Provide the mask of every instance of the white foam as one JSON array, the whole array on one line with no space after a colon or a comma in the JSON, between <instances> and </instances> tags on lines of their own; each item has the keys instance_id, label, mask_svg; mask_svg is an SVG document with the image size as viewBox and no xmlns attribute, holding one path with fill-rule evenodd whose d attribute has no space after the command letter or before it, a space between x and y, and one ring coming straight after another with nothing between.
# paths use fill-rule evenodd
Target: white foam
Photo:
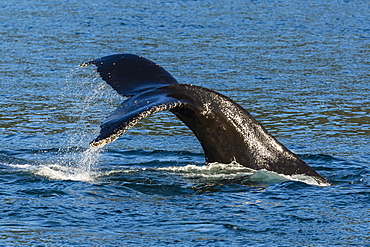
<instances>
[{"instance_id":1,"label":"white foam","mask_svg":"<svg viewBox=\"0 0 370 247\"><path fill-rule=\"evenodd\" d=\"M211 183L220 181L229 180L243 179L249 176L254 173L254 170L247 168L242 166L234 162L229 164L215 163L210 163L206 165L194 165L178 166L164 167L158 168L155 170L165 171L172 172L170 173L180 174L184 177L189 179L193 179L200 180L203 182Z\"/></svg>"},{"instance_id":2,"label":"white foam","mask_svg":"<svg viewBox=\"0 0 370 247\"><path fill-rule=\"evenodd\" d=\"M65 167L57 165L53 165L47 166L48 165L43 165L34 170L33 173L36 175L45 177L52 180L67 180L80 181L84 181L91 182L95 180L93 173L79 170L80 169L65 169Z\"/></svg>"},{"instance_id":3,"label":"white foam","mask_svg":"<svg viewBox=\"0 0 370 247\"><path fill-rule=\"evenodd\" d=\"M235 162L228 164L219 163L215 162L216 163L210 163L206 165L193 165L179 166L165 167L157 168L157 170L163 170L176 172L185 173L195 173L210 174L208 175L215 174L234 174L237 172L247 173L250 174L254 172L255 171L251 169L243 166Z\"/></svg>"},{"instance_id":4,"label":"white foam","mask_svg":"<svg viewBox=\"0 0 370 247\"><path fill-rule=\"evenodd\" d=\"M217 180L240 180L240 178L245 178L243 179L246 183L250 182L264 184L280 183L286 181L298 181L317 186L330 186L330 184L320 183L313 178L309 176L305 175L289 175L279 174L275 172L264 170L266 169L258 170L254 170L243 166L235 162L229 164L215 163L210 163L206 165L196 166L198 165L190 165L178 167L167 167L157 168L157 170L167 171L175 173L179 173L188 178L200 179L200 178L214 181Z\"/></svg>"},{"instance_id":5,"label":"white foam","mask_svg":"<svg viewBox=\"0 0 370 247\"><path fill-rule=\"evenodd\" d=\"M31 173L35 175L44 177L48 179L55 180L68 180L94 182L96 178L100 176L100 172L95 166L99 159L101 152L99 149L91 148L81 152L69 153L67 157L63 156L63 154L59 154L59 156L56 160L58 162L48 163L43 163L42 161L36 162L32 164L8 164L8 166L17 169Z\"/></svg>"},{"instance_id":6,"label":"white foam","mask_svg":"<svg viewBox=\"0 0 370 247\"><path fill-rule=\"evenodd\" d=\"M328 183L321 183L314 179L313 177L301 174L297 175L290 175L280 174L272 171L268 171L264 169L255 172L251 177L253 180L262 182L265 181L269 181L270 183L274 183L286 181L296 181L303 182L310 185L321 186L330 186L330 184Z\"/></svg>"},{"instance_id":7,"label":"white foam","mask_svg":"<svg viewBox=\"0 0 370 247\"><path fill-rule=\"evenodd\" d=\"M32 165L28 164L7 164L9 167L21 169L29 169L33 167Z\"/></svg>"},{"instance_id":8,"label":"white foam","mask_svg":"<svg viewBox=\"0 0 370 247\"><path fill-rule=\"evenodd\" d=\"M298 181L306 183L312 185L325 187L327 186L331 186L331 184L329 183L321 183L316 180L312 177L305 175L290 175L292 176L286 175L280 175L285 177L289 180Z\"/></svg>"}]
</instances>

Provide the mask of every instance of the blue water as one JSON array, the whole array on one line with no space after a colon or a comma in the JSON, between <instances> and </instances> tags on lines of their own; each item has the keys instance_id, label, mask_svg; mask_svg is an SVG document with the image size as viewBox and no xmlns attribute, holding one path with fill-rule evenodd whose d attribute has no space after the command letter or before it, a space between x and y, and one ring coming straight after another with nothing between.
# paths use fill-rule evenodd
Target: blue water
<instances>
[{"instance_id":1,"label":"blue water","mask_svg":"<svg viewBox=\"0 0 370 247\"><path fill-rule=\"evenodd\" d=\"M0 2L0 41L1 63L0 106L0 246L370 246L370 83L370 1L351 0L305 1L292 0L214 1L160 1L112 0L66 1L10 0ZM202 148L193 135L184 125L168 112L158 113L142 121L118 140L101 150L89 149L88 143L99 133L99 124L123 100L97 76L93 67L79 68L81 62L116 53L132 53L139 54L159 63L181 82L207 87L229 96L248 110L278 139L331 182L333 186L316 186L305 178L289 178L262 171L253 173L235 164L205 164Z\"/></svg>"}]
</instances>

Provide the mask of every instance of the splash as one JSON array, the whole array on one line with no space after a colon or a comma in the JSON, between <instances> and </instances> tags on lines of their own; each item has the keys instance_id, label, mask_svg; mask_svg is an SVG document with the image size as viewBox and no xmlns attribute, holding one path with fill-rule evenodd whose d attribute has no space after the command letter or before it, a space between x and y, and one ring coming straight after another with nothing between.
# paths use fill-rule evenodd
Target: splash
<instances>
[{"instance_id":1,"label":"splash","mask_svg":"<svg viewBox=\"0 0 370 247\"><path fill-rule=\"evenodd\" d=\"M70 117L68 123L69 127L66 132L65 143L60 147L54 158L55 162L51 164L41 165L34 174L46 177L50 179L75 180L80 181L94 181L99 174L96 164L98 163L101 155L101 150L97 148L92 148L87 145L93 137L99 131L96 127L92 128L89 126L97 126L93 122L102 119L95 119L106 114L101 112L110 107L109 104L113 103L114 98L104 82L99 78L95 72L91 70L88 76L86 76L86 71L78 66L70 71L65 81L60 96L62 102L66 100L70 103L68 109L65 109Z\"/></svg>"},{"instance_id":2,"label":"splash","mask_svg":"<svg viewBox=\"0 0 370 247\"><path fill-rule=\"evenodd\" d=\"M235 162L229 163L231 164L225 164L216 162L214 163L210 163L206 165L189 165L177 167L166 167L156 168L159 170L173 171L173 172L189 174L196 174L211 175L224 174L224 175L228 174L243 173L248 174L252 174L254 170L243 166Z\"/></svg>"},{"instance_id":3,"label":"splash","mask_svg":"<svg viewBox=\"0 0 370 247\"><path fill-rule=\"evenodd\" d=\"M80 153L75 153L69 158L54 164L40 165L38 167L34 167L33 172L36 175L45 177L49 179L58 180L69 180L93 182L99 175L99 170L95 167L101 155L101 150L94 148L90 148Z\"/></svg>"},{"instance_id":4,"label":"splash","mask_svg":"<svg viewBox=\"0 0 370 247\"><path fill-rule=\"evenodd\" d=\"M251 177L251 181L255 181L255 182L272 184L276 183L280 183L286 181L297 181L305 183L310 185L321 186L321 187L330 186L330 184L326 183L320 183L313 178L309 176L300 174L298 175L286 175L277 173L272 171L268 171L264 169L255 172Z\"/></svg>"},{"instance_id":5,"label":"splash","mask_svg":"<svg viewBox=\"0 0 370 247\"><path fill-rule=\"evenodd\" d=\"M242 183L242 181L252 175L255 171L249 168L242 166L235 162L228 164L216 163L210 163L206 165L189 165L178 167L165 167L157 168L157 170L166 171L173 173L180 174L187 178L192 180L196 180L202 183L216 183L228 181L238 181L238 183Z\"/></svg>"},{"instance_id":6,"label":"splash","mask_svg":"<svg viewBox=\"0 0 370 247\"><path fill-rule=\"evenodd\" d=\"M101 121L101 116L105 116L116 99L117 94L113 90L109 90L107 86L93 70L86 76L86 68L82 68L78 66L69 72L64 82L60 87L59 95L56 96L59 103L56 119L61 119L59 125L58 136L54 135L50 138L58 138L59 141L53 143L53 147L48 146L47 148L40 147L42 151L36 154L37 164L26 168L38 176L42 176L50 179L63 180L94 181L99 175L99 170L97 166L100 160L101 152L99 148L91 148L88 144L99 131L96 122ZM41 146L46 144L39 144Z\"/></svg>"},{"instance_id":7,"label":"splash","mask_svg":"<svg viewBox=\"0 0 370 247\"><path fill-rule=\"evenodd\" d=\"M168 171L173 173L180 174L187 178L201 180L204 182L212 183L221 181L224 182L226 181L244 184L273 184L291 180L292 181L298 181L303 182L307 184L318 186L330 186L330 184L325 184L319 183L313 178L309 176L303 175L289 175L279 174L275 172L264 170L254 170L243 166L235 162L228 164L224 164L215 162L217 163L210 163L206 165L199 166L195 165L188 165L180 167L165 167L157 168L157 170Z\"/></svg>"},{"instance_id":8,"label":"splash","mask_svg":"<svg viewBox=\"0 0 370 247\"><path fill-rule=\"evenodd\" d=\"M1 163L21 172L26 172L52 180L68 180L92 182L96 180L100 176L100 172L96 166L102 153L100 149L92 148L82 151L65 153L63 154L59 153L53 156L53 161L49 162L40 160L42 156L38 155L38 161L29 161L21 159L5 160Z\"/></svg>"}]
</instances>

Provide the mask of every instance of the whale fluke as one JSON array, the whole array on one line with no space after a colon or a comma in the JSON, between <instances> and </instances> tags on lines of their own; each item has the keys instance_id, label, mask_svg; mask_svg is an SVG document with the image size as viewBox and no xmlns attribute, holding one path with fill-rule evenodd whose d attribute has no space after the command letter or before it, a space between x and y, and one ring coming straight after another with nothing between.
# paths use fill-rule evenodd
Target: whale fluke
<instances>
[{"instance_id":1,"label":"whale fluke","mask_svg":"<svg viewBox=\"0 0 370 247\"><path fill-rule=\"evenodd\" d=\"M134 126L137 122L146 117L157 112L171 109L175 107L179 107L182 105L182 101L168 96L168 92L164 89L153 89L141 93L131 97L122 102L120 106L104 120L101 126L101 130L99 136L90 143L90 146L95 147L101 147L113 141L123 134L129 129Z\"/></svg>"},{"instance_id":2,"label":"whale fluke","mask_svg":"<svg viewBox=\"0 0 370 247\"><path fill-rule=\"evenodd\" d=\"M98 137L89 144L93 147L103 146L115 140L142 119L159 111L168 110L172 112L190 128L200 142L204 150L206 161L211 162L227 163L236 162L244 166L257 170L263 169L286 175L296 175L300 174L313 177L319 184L329 184L324 178L272 136L267 131L251 114L238 104L227 97L210 89L192 85L178 83L170 74L157 64L137 55L129 54L119 54L96 59L82 65L92 64L96 65L101 77L120 94L128 97L101 125L101 131Z\"/></svg>"},{"instance_id":3,"label":"whale fluke","mask_svg":"<svg viewBox=\"0 0 370 247\"><path fill-rule=\"evenodd\" d=\"M90 64L93 64L97 66L97 70L102 78L104 80L114 89L123 96L132 96L140 92L156 87L178 83L167 71L157 64L143 57L131 54L116 54L93 60L81 64L81 66L86 66Z\"/></svg>"}]
</instances>

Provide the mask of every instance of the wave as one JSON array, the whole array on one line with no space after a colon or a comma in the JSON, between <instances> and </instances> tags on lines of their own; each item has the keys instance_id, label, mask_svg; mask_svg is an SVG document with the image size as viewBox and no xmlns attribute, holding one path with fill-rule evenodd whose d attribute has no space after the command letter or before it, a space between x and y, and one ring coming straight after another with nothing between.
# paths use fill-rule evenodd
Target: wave
<instances>
[{"instance_id":1,"label":"wave","mask_svg":"<svg viewBox=\"0 0 370 247\"><path fill-rule=\"evenodd\" d=\"M91 148L81 152L71 153L70 152L56 155L53 162L35 161L28 161L24 159L15 158L2 155L1 159L1 163L18 171L25 171L37 176L45 177L46 179L55 180L68 180L92 182L100 175L99 171L95 166L101 154L100 150Z\"/></svg>"},{"instance_id":2,"label":"wave","mask_svg":"<svg viewBox=\"0 0 370 247\"><path fill-rule=\"evenodd\" d=\"M182 153L150 152L146 151L143 159L143 151L127 151L130 153L120 153L120 165L117 161L116 153L112 158L112 151L108 150L91 148L87 149L75 148L70 149L35 151L34 153L35 161L18 158L16 154L10 153L6 153L0 154L0 163L21 172L26 171L34 175L53 180L68 180L92 182L107 181L105 180L116 179L121 176L121 181L128 179L134 181L124 175L147 177L149 179L155 176L163 176L175 183L177 179L179 185L184 186L184 178L188 185L204 185L237 184L249 186L269 185L289 181L297 181L316 186L327 186L330 184L318 184L312 177L301 175L285 175L265 170L252 170L234 162L229 164L214 163L206 164L196 161L199 155L186 154L192 158L190 160L184 159L185 160L175 159L184 154ZM305 157L317 166L321 170L330 174L331 182L338 183L348 183L348 179L352 181L360 183L367 183L369 176L364 170L363 164L352 163L329 156L319 156ZM100 157L103 152L108 155L103 162ZM350 174L355 177L346 178L346 174ZM165 181L161 180L157 183L165 183Z\"/></svg>"},{"instance_id":3,"label":"wave","mask_svg":"<svg viewBox=\"0 0 370 247\"><path fill-rule=\"evenodd\" d=\"M254 170L243 166L235 162L228 164L224 164L215 162L200 166L196 165L188 165L180 167L172 166L174 167L167 167L157 168L157 170L168 171L170 172L183 174L185 177L193 179L201 179L208 182L233 182L241 184L272 184L279 183L290 180L303 182L311 185L322 186L328 186L331 184L319 184L316 180L309 176L301 175L289 175L279 174L275 172L264 170L266 169L258 170Z\"/></svg>"}]
</instances>

